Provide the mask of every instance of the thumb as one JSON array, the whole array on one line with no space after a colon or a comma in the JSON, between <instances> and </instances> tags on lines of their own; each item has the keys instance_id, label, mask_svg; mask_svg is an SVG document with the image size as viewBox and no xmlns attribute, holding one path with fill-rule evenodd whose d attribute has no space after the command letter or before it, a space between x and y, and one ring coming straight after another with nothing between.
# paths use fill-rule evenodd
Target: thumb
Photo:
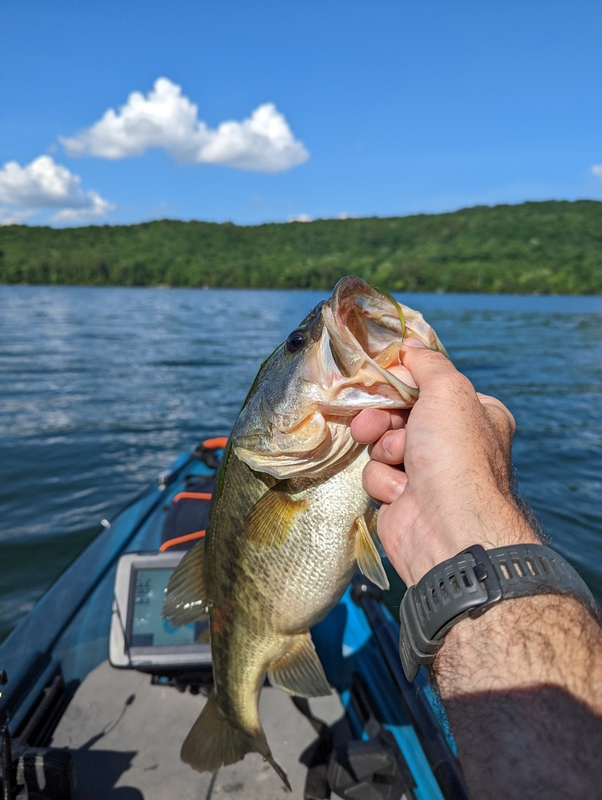
<instances>
[{"instance_id":1,"label":"thumb","mask_svg":"<svg viewBox=\"0 0 602 800\"><path fill-rule=\"evenodd\" d=\"M439 351L431 350L422 342L414 338L407 338L400 350L401 363L409 370L419 389L425 389L434 381L438 381L447 376L458 375L457 371L447 356Z\"/></svg>"}]
</instances>

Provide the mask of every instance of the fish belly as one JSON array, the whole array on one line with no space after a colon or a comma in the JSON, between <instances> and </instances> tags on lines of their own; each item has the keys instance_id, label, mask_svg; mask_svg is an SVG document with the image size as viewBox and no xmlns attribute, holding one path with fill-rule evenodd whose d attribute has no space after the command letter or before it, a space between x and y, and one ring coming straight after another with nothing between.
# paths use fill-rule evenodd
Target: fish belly
<instances>
[{"instance_id":1,"label":"fish belly","mask_svg":"<svg viewBox=\"0 0 602 800\"><path fill-rule=\"evenodd\" d=\"M305 630L321 621L340 599L350 580L355 567L355 522L358 517L372 511L374 505L362 489L361 474L369 456L362 454L346 469L332 476L328 481L305 490L302 495L307 505L305 510L288 536L280 553L279 563L274 565L270 578L277 601L273 604L271 623L275 633L290 634Z\"/></svg>"}]
</instances>

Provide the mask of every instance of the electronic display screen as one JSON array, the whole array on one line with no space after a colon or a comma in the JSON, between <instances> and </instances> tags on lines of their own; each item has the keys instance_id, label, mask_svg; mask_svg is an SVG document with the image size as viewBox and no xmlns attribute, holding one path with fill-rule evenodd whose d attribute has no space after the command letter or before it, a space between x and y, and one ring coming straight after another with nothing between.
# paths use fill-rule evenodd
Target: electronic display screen
<instances>
[{"instance_id":1,"label":"electronic display screen","mask_svg":"<svg viewBox=\"0 0 602 800\"><path fill-rule=\"evenodd\" d=\"M192 623L179 627L170 626L169 620L162 618L162 608L166 587L174 568L145 568L133 570L133 604L131 608L129 629L130 639L130 647L156 647L194 645L199 635L208 625L207 621Z\"/></svg>"}]
</instances>

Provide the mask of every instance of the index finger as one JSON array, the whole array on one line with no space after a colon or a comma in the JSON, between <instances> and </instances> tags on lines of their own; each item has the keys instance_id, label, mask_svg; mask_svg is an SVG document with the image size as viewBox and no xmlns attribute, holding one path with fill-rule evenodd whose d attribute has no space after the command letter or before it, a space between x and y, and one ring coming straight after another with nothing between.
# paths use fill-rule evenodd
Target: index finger
<instances>
[{"instance_id":1,"label":"index finger","mask_svg":"<svg viewBox=\"0 0 602 800\"><path fill-rule=\"evenodd\" d=\"M356 442L363 444L371 444L379 440L383 434L390 430L397 430L401 428L405 425L405 420L403 412L369 408L361 411L351 422L351 433Z\"/></svg>"}]
</instances>

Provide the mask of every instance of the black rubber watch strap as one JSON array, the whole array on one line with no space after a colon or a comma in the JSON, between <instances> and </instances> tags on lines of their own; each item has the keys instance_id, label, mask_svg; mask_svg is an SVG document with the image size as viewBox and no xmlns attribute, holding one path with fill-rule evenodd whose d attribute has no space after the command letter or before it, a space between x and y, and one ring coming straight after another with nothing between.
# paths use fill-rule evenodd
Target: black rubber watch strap
<instances>
[{"instance_id":1,"label":"black rubber watch strap","mask_svg":"<svg viewBox=\"0 0 602 800\"><path fill-rule=\"evenodd\" d=\"M571 565L555 551L543 545L523 544L487 550L479 545L475 545L434 567L414 586L408 588L400 607L400 654L405 676L412 682L420 665L432 663L446 633L454 624L468 616L476 617L501 600L541 594L568 594L582 600L592 609L596 608L595 600L586 585Z\"/></svg>"}]
</instances>

